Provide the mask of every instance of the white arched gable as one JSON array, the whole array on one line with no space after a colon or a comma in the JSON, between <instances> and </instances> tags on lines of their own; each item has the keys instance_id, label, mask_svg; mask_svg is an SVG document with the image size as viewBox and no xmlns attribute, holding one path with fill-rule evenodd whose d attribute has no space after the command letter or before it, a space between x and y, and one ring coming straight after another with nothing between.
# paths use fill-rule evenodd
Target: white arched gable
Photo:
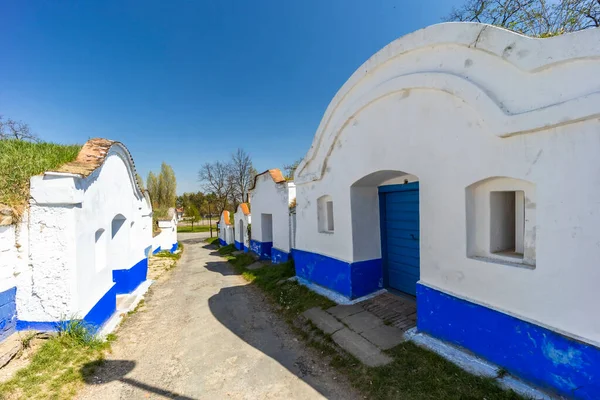
<instances>
[{"instance_id":1,"label":"white arched gable","mask_svg":"<svg viewBox=\"0 0 600 400\"><path fill-rule=\"evenodd\" d=\"M600 30L593 29L546 39L529 38L494 26L471 23L447 23L429 27L405 36L388 45L363 64L342 87L329 105L319 126L311 147L296 172L295 181L299 184L321 179L327 165L327 160L341 132L360 112L388 96L395 94L410 95L411 91L428 90L458 98L474 110L481 118L483 133L504 137L534 132L599 117L600 113L596 106L600 100L600 78L596 72L600 66ZM589 76L597 77L591 82Z\"/></svg>"},{"instance_id":2,"label":"white arched gable","mask_svg":"<svg viewBox=\"0 0 600 400\"><path fill-rule=\"evenodd\" d=\"M135 196L139 200L146 200L149 204L149 200L138 183L136 177L136 170L131 155L125 146L119 142L114 142L107 152L104 161L108 160L112 156L116 156L120 158L127 169L129 181ZM92 179L97 178L97 173L102 168L100 167L91 175Z\"/></svg>"}]
</instances>

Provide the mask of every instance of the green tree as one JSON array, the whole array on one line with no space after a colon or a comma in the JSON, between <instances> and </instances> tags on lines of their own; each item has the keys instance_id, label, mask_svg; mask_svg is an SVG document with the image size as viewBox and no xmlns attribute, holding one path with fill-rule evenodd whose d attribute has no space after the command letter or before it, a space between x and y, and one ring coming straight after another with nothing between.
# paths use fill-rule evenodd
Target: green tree
<instances>
[{"instance_id":1,"label":"green tree","mask_svg":"<svg viewBox=\"0 0 600 400\"><path fill-rule=\"evenodd\" d=\"M192 204L191 204L186 208L185 209L185 214L188 219L192 222L192 233L194 230L194 223L199 221L200 217L200 214L197 208Z\"/></svg>"},{"instance_id":2,"label":"green tree","mask_svg":"<svg viewBox=\"0 0 600 400\"><path fill-rule=\"evenodd\" d=\"M153 208L159 208L158 186L159 187L158 183L158 179L153 172L149 172L146 182L146 187L149 193L150 198L151 202Z\"/></svg>"},{"instance_id":3,"label":"green tree","mask_svg":"<svg viewBox=\"0 0 600 400\"><path fill-rule=\"evenodd\" d=\"M158 201L159 207L167 208L176 206L176 179L174 171L171 166L163 162L161 166L161 170L158 179Z\"/></svg>"}]
</instances>

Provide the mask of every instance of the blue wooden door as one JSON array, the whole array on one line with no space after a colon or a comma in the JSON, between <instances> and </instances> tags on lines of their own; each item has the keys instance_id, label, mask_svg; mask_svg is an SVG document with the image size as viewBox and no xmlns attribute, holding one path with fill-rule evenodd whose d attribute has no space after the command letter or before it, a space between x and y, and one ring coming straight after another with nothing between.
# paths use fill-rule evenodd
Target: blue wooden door
<instances>
[{"instance_id":1,"label":"blue wooden door","mask_svg":"<svg viewBox=\"0 0 600 400\"><path fill-rule=\"evenodd\" d=\"M420 276L419 229L419 182L414 182L401 185L391 185L379 187L381 223L382 254L384 273L384 284L388 287L416 296L416 284Z\"/></svg>"}]
</instances>

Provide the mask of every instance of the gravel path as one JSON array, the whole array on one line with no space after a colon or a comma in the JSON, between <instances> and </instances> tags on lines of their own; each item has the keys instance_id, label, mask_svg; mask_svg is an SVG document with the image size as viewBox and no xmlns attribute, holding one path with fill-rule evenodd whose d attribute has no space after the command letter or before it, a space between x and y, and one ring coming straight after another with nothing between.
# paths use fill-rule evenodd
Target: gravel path
<instances>
[{"instance_id":1,"label":"gravel path","mask_svg":"<svg viewBox=\"0 0 600 400\"><path fill-rule=\"evenodd\" d=\"M305 347L271 308L260 291L235 274L232 268L204 243L205 234L179 234L186 248L178 267L166 273L152 286L143 308L129 317L117 333L118 339L104 366L98 369L78 398L83 399L146 399L150 398L209 399L316 399L320 398L347 399L360 398L347 382L327 365L316 352Z\"/></svg>"}]
</instances>

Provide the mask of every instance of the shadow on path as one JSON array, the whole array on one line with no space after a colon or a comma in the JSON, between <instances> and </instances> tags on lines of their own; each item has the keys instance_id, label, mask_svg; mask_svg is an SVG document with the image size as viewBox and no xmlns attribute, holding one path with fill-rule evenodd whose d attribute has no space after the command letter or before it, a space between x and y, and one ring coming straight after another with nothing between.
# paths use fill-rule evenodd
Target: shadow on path
<instances>
[{"instance_id":1,"label":"shadow on path","mask_svg":"<svg viewBox=\"0 0 600 400\"><path fill-rule=\"evenodd\" d=\"M299 341L284 321L276 314L267 298L257 287L249 284L240 286L224 287L216 294L209 298L208 302L210 310L217 320L242 340L274 360L324 396L328 398L341 399L350 399L356 397L339 381L329 381L333 373L323 374L323 370L330 370L329 364L319 357L314 357L306 348L303 342ZM211 271L220 273L225 276L234 275L239 275L229 263L223 262L208 262L205 267Z\"/></svg>"},{"instance_id":2,"label":"shadow on path","mask_svg":"<svg viewBox=\"0 0 600 400\"><path fill-rule=\"evenodd\" d=\"M82 374L86 383L90 385L105 384L114 381L116 381L136 387L145 391L159 395L169 399L192 400L196 399L173 392L149 385L131 378L124 377L134 369L136 365L135 361L125 360L101 360L85 364L81 369ZM88 371L93 371L93 375Z\"/></svg>"}]
</instances>

